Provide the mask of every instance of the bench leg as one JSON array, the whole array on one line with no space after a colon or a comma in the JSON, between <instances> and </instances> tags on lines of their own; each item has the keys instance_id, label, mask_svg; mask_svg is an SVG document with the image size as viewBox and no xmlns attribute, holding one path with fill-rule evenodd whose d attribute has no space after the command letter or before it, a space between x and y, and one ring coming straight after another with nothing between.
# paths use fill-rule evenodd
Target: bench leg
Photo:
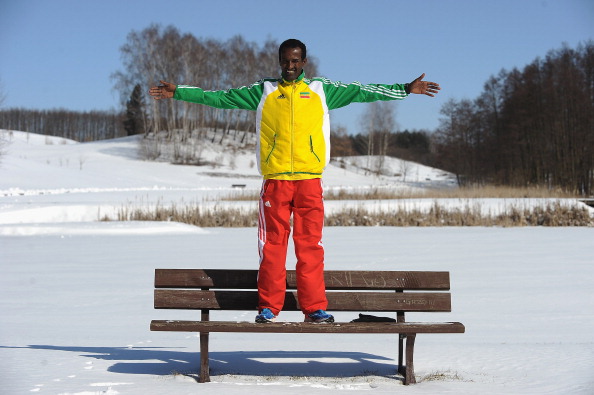
<instances>
[{"instance_id":1,"label":"bench leg","mask_svg":"<svg viewBox=\"0 0 594 395\"><path fill-rule=\"evenodd\" d=\"M416 334L408 334L406 337L406 365L404 373L403 371L404 379L404 385L415 384L416 380L414 374L414 365L413 360L414 350L414 346Z\"/></svg>"},{"instance_id":2,"label":"bench leg","mask_svg":"<svg viewBox=\"0 0 594 395\"><path fill-rule=\"evenodd\" d=\"M209 333L207 332L205 333L200 333L200 367L199 382L202 383L206 382L210 382L209 367Z\"/></svg>"},{"instance_id":3,"label":"bench leg","mask_svg":"<svg viewBox=\"0 0 594 395\"><path fill-rule=\"evenodd\" d=\"M403 342L406 337L407 336L403 334L399 334L398 347L398 368L397 373L404 375L404 371L403 366L404 368L404 342Z\"/></svg>"}]
</instances>

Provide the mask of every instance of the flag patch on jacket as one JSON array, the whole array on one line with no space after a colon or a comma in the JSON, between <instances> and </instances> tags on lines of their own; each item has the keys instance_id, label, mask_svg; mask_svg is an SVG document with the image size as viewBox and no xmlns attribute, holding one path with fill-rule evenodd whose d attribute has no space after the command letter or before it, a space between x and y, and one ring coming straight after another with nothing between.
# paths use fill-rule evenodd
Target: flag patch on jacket
<instances>
[{"instance_id":1,"label":"flag patch on jacket","mask_svg":"<svg viewBox=\"0 0 594 395\"><path fill-rule=\"evenodd\" d=\"M309 99L310 97L310 92L300 92L300 98L303 99Z\"/></svg>"}]
</instances>

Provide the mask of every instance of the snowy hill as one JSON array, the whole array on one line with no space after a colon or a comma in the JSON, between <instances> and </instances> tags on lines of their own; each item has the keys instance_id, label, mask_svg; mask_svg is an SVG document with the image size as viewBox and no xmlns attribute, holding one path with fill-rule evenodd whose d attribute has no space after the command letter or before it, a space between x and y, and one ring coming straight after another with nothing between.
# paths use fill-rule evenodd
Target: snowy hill
<instances>
[{"instance_id":1,"label":"snowy hill","mask_svg":"<svg viewBox=\"0 0 594 395\"><path fill-rule=\"evenodd\" d=\"M137 136L86 143L77 143L67 139L22 132L0 130L8 141L7 154L3 161L0 194L21 193L27 190L40 190L39 180L45 180L41 185L47 189L61 189L80 188L86 185L100 188L139 188L164 187L193 188L197 187L228 188L230 184L247 183L249 187L259 187L260 179L255 163L255 156L253 150L243 150L234 155L232 168L229 163L229 154L223 153L220 145L208 144L203 154L204 161L222 163L222 167L173 165L157 161L153 162L141 160L138 153L141 136ZM343 187L389 185L395 188L452 186L455 181L449 173L411 162L386 157L385 172L391 175L374 176L365 171L367 157L350 157L338 159L349 164L340 169L340 162L334 160L326 171L324 181L328 187ZM407 169L408 177L399 175L403 167ZM29 177L23 177L26 171ZM54 177L45 177L52 173ZM371 157L374 163L377 158Z\"/></svg>"},{"instance_id":2,"label":"snowy hill","mask_svg":"<svg viewBox=\"0 0 594 395\"><path fill-rule=\"evenodd\" d=\"M259 191L262 183L255 164L255 156L252 150L239 151L231 158L217 145L207 145L202 154L205 162L223 163L218 167L208 166L174 165L166 162L142 160L139 156L139 136L86 143L77 143L66 139L15 131L1 131L8 143L0 163L0 194L3 204L0 210L0 224L60 222L59 216L63 217L61 222L96 221L102 215L113 216L115 211L129 204L141 206L175 204L186 202L217 202L221 196L227 196L236 191L233 185L245 185L244 191ZM349 165L342 169L339 162L331 162L324 176L324 186L329 190L379 187L394 190L416 190L429 187L450 188L455 185L452 176L442 171L410 162L406 166L409 171L408 179L395 175L404 162L388 157L385 168L391 176L377 176L368 174L364 169L364 157L347 158ZM230 202L225 204L254 208L255 204Z\"/></svg>"}]
</instances>

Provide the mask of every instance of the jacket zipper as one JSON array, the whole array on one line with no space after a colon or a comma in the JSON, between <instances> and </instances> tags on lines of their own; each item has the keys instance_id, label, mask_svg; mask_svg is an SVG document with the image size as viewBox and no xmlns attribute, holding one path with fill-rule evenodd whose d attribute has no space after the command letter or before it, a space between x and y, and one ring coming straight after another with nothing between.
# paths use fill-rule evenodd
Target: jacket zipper
<instances>
[{"instance_id":1,"label":"jacket zipper","mask_svg":"<svg viewBox=\"0 0 594 395\"><path fill-rule=\"evenodd\" d=\"M310 145L311 153L315 156L319 163L320 161L321 163L320 159L317 154L316 154L314 149L312 136L310 134Z\"/></svg>"},{"instance_id":2,"label":"jacket zipper","mask_svg":"<svg viewBox=\"0 0 594 395\"><path fill-rule=\"evenodd\" d=\"M291 123L290 127L291 135L291 174L295 173L294 172L294 110L295 94L297 86L295 80L292 84L291 106Z\"/></svg>"},{"instance_id":3,"label":"jacket zipper","mask_svg":"<svg viewBox=\"0 0 594 395\"><path fill-rule=\"evenodd\" d=\"M275 148L276 144L276 139L277 135L275 134L273 138L273 141L272 146L268 155L265 162L268 163L271 156Z\"/></svg>"}]
</instances>

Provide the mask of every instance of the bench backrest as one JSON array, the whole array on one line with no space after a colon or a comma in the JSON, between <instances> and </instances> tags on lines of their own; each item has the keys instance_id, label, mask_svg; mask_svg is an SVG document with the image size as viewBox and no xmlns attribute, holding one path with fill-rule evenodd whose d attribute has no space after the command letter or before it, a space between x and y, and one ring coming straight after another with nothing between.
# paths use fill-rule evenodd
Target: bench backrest
<instances>
[{"instance_id":1,"label":"bench backrest","mask_svg":"<svg viewBox=\"0 0 594 395\"><path fill-rule=\"evenodd\" d=\"M347 311L376 312L387 311L400 313L399 320L403 319L403 312L451 312L451 294L447 292L450 288L449 272L406 271L325 271L325 279L329 311ZM241 310L256 310L258 305L257 282L257 270L191 269L155 269L155 282L154 307L158 309ZM287 270L287 288L284 310L300 311L296 293L296 272Z\"/></svg>"}]
</instances>

